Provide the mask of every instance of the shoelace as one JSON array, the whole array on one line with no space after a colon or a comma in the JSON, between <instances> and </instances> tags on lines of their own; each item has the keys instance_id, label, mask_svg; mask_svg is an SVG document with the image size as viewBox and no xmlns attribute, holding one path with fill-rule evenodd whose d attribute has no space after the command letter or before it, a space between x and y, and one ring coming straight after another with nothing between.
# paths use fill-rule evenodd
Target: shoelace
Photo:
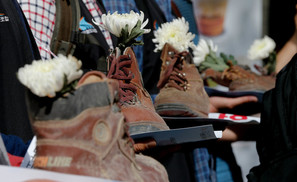
<instances>
[{"instance_id":1,"label":"shoelace","mask_svg":"<svg viewBox=\"0 0 297 182\"><path fill-rule=\"evenodd\" d=\"M170 55L168 56L166 62L165 61L166 66L162 68L165 69L164 74L162 74L160 79L157 85L158 88L160 89L164 87L173 87L179 90L183 90L184 91L190 88L187 80L186 75L183 71L182 73L183 66L183 62L188 53L185 51L183 52L176 54L173 53L175 52L169 52Z\"/></svg>"},{"instance_id":2,"label":"shoelace","mask_svg":"<svg viewBox=\"0 0 297 182\"><path fill-rule=\"evenodd\" d=\"M231 66L223 71L221 78L223 79L225 78L233 81L234 80L245 78L249 77L244 73L246 72L242 70L237 67L236 67L232 65Z\"/></svg>"},{"instance_id":3,"label":"shoelace","mask_svg":"<svg viewBox=\"0 0 297 182\"><path fill-rule=\"evenodd\" d=\"M129 84L133 77L133 73L128 69L131 67L132 62L131 58L127 55L122 55L117 58L116 59L114 55L110 57L111 63L110 69L107 76L109 78L115 79L119 80L119 84L120 90L119 94L120 98L120 103L128 102L129 103L134 103L135 101L135 93L137 89L133 84Z\"/></svg>"}]
</instances>

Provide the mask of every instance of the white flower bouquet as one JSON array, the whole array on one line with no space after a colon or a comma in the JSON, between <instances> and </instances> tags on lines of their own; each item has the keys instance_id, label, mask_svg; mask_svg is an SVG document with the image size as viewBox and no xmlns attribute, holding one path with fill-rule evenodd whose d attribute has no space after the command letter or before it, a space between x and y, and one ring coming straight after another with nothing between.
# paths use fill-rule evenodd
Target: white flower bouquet
<instances>
[{"instance_id":1,"label":"white flower bouquet","mask_svg":"<svg viewBox=\"0 0 297 182\"><path fill-rule=\"evenodd\" d=\"M255 40L248 51L248 58L251 60L263 60L264 65L264 69L266 73L266 74L270 74L274 72L275 68L276 60L276 51L274 50L276 46L274 40L267 36L264 36L264 38Z\"/></svg>"},{"instance_id":2,"label":"white flower bouquet","mask_svg":"<svg viewBox=\"0 0 297 182\"><path fill-rule=\"evenodd\" d=\"M133 46L136 45L142 45L143 43L142 41L136 40L136 38L142 35L150 32L150 29L144 29L148 22L148 18L145 22L144 19L144 13L140 10L140 14L135 12L131 10L130 13L128 13L118 14L118 12L103 14L101 18L102 20L103 25L101 25L97 22L93 21L97 26L101 26L112 34L119 38L117 47L119 47L122 51L127 47Z\"/></svg>"},{"instance_id":3,"label":"white flower bouquet","mask_svg":"<svg viewBox=\"0 0 297 182\"><path fill-rule=\"evenodd\" d=\"M222 53L221 52L219 56L217 56L217 51L218 47L210 40L207 41L203 39L201 39L198 44L198 45L193 48L193 52L194 58L193 58L195 66L198 67L200 71L203 71L209 68L213 69L213 70L222 72L223 71L228 68L229 68L230 64L232 65L236 65L238 63L237 62L232 55L227 56L226 54Z\"/></svg>"},{"instance_id":4,"label":"white flower bouquet","mask_svg":"<svg viewBox=\"0 0 297 182\"><path fill-rule=\"evenodd\" d=\"M194 46L193 40L195 36L195 35L190 32L189 31L189 23L182 17L183 18L178 18L173 20L172 22L168 22L161 24L161 25L154 33L155 38L152 41L155 43L156 47L154 50L156 52L161 51L166 43L167 43L174 47L178 52L186 51Z\"/></svg>"},{"instance_id":5,"label":"white flower bouquet","mask_svg":"<svg viewBox=\"0 0 297 182\"><path fill-rule=\"evenodd\" d=\"M49 98L55 97L57 93L62 95L73 90L76 84L77 79L80 78L83 73L80 69L82 64L80 60L79 62L75 57L71 56L66 57L62 55L57 55L59 56L55 58L50 60L45 60L34 61L29 66L28 64L23 67L19 68L17 73L17 77L21 83L25 86L30 89L31 92L40 97L51 97Z\"/></svg>"}]
</instances>

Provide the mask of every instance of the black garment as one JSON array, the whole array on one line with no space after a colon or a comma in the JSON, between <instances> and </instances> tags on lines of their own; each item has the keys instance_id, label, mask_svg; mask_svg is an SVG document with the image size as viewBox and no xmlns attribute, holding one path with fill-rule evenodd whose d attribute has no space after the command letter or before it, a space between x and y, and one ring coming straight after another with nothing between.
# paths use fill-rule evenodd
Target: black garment
<instances>
[{"instance_id":1,"label":"black garment","mask_svg":"<svg viewBox=\"0 0 297 182\"><path fill-rule=\"evenodd\" d=\"M18 69L26 64L30 64L35 59L40 59L39 52L33 36L25 18L16 0L0 0L0 105L0 133L15 135L21 137L24 141L31 140L33 136L32 129L28 117L25 100L25 89L18 80L16 76Z\"/></svg>"},{"instance_id":2,"label":"black garment","mask_svg":"<svg viewBox=\"0 0 297 182\"><path fill-rule=\"evenodd\" d=\"M260 161L260 165L251 169L249 175L247 176L250 182L294 182L297 178L297 111L296 113L297 105L297 53L292 59L277 75L275 88L265 93L263 97L263 109L261 113L260 133L261 133L257 142L257 149Z\"/></svg>"},{"instance_id":3,"label":"black garment","mask_svg":"<svg viewBox=\"0 0 297 182\"><path fill-rule=\"evenodd\" d=\"M86 36L86 41L84 42L80 42L76 43L76 49L73 55L82 61L82 67L85 71L94 70L98 70L104 72L106 72L106 57L108 56L110 47L109 46L104 36L98 26L94 24L92 20L93 18L91 14L85 5L81 0L79 0L80 7L81 11L81 17L84 17L86 21L92 25L97 31L97 33L90 33L90 34ZM97 4L102 12L105 13L105 9L101 1L97 1ZM115 47L116 37L111 34L112 42ZM83 37L83 34L79 35ZM96 42L96 44L93 43Z\"/></svg>"},{"instance_id":4,"label":"black garment","mask_svg":"<svg viewBox=\"0 0 297 182\"><path fill-rule=\"evenodd\" d=\"M296 10L295 5L297 4L297 0L288 0L284 1L274 0L269 0L268 13L268 30L267 34L276 42L276 51L280 50L293 34L295 30L294 15L295 17Z\"/></svg>"},{"instance_id":5,"label":"black garment","mask_svg":"<svg viewBox=\"0 0 297 182\"><path fill-rule=\"evenodd\" d=\"M160 52L156 53L154 51L155 47L155 43L151 42L154 37L153 31L159 26L167 21L165 16L161 9L159 7L154 0L135 0L135 2L139 10L144 12L145 18L143 19L149 19L149 22L145 28L147 29L151 29L151 32L143 35L143 43L144 41L143 50L143 70L142 75L145 89L151 94L157 94L159 91L158 87L157 89L157 84L159 80L162 62L160 58L161 53Z\"/></svg>"}]
</instances>

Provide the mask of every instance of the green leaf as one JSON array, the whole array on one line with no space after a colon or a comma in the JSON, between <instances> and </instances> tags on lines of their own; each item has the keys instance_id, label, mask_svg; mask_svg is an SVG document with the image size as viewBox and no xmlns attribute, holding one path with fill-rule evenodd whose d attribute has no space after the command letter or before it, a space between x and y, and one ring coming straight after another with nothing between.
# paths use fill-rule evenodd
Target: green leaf
<instances>
[{"instance_id":1,"label":"green leaf","mask_svg":"<svg viewBox=\"0 0 297 182\"><path fill-rule=\"evenodd\" d=\"M64 73L64 83L63 87L60 92L57 93L57 97L63 96L64 94L69 93L73 93L73 90L74 92L76 86L78 82L78 80L74 80L74 81L68 84L67 84L68 82L67 77Z\"/></svg>"},{"instance_id":2,"label":"green leaf","mask_svg":"<svg viewBox=\"0 0 297 182\"><path fill-rule=\"evenodd\" d=\"M214 70L222 72L223 71L227 68L229 67L227 65L223 65L213 64L207 62L203 62L202 61L201 66L205 66L203 67L214 69Z\"/></svg>"},{"instance_id":3,"label":"green leaf","mask_svg":"<svg viewBox=\"0 0 297 182\"><path fill-rule=\"evenodd\" d=\"M144 34L144 30L141 29L141 22L142 21L138 20L135 26L131 30L130 36L128 30L128 25L126 25L124 29L122 29L120 37L118 43L118 47L122 50L123 50L127 47L138 45L143 45L143 42L135 39L143 34Z\"/></svg>"},{"instance_id":4,"label":"green leaf","mask_svg":"<svg viewBox=\"0 0 297 182\"><path fill-rule=\"evenodd\" d=\"M233 55L227 55L223 53L220 53L220 56L224 61L226 65L228 62L229 61L231 61L232 65L237 65L237 59L236 61Z\"/></svg>"},{"instance_id":5,"label":"green leaf","mask_svg":"<svg viewBox=\"0 0 297 182\"><path fill-rule=\"evenodd\" d=\"M208 54L205 58L205 61L210 63L215 64L216 62L214 58L209 55Z\"/></svg>"},{"instance_id":6,"label":"green leaf","mask_svg":"<svg viewBox=\"0 0 297 182\"><path fill-rule=\"evenodd\" d=\"M216 59L218 65L227 66L228 67L226 63L224 62L223 58L219 57Z\"/></svg>"},{"instance_id":7,"label":"green leaf","mask_svg":"<svg viewBox=\"0 0 297 182\"><path fill-rule=\"evenodd\" d=\"M210 50L209 54L212 58L216 58L217 57L215 52L211 50Z\"/></svg>"},{"instance_id":8,"label":"green leaf","mask_svg":"<svg viewBox=\"0 0 297 182\"><path fill-rule=\"evenodd\" d=\"M220 57L222 57L225 62L228 60L227 55L223 53L220 53Z\"/></svg>"}]
</instances>

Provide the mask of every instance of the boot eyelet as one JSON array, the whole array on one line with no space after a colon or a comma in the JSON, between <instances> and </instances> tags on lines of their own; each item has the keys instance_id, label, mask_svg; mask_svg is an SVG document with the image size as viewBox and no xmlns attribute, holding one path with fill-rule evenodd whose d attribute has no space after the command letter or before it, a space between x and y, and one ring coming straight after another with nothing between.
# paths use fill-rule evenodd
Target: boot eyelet
<instances>
[{"instance_id":1,"label":"boot eyelet","mask_svg":"<svg viewBox=\"0 0 297 182\"><path fill-rule=\"evenodd\" d=\"M173 51L169 51L168 54L169 56L173 58L174 56L174 52Z\"/></svg>"}]
</instances>

